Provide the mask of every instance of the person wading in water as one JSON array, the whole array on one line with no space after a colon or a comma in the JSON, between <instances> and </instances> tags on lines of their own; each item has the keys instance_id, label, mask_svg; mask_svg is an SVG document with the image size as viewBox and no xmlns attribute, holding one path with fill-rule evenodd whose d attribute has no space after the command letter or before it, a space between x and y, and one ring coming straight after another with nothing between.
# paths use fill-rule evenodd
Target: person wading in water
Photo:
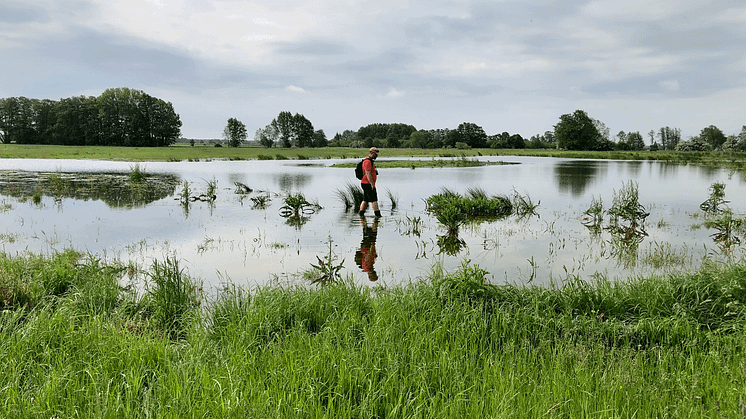
<instances>
[{"instance_id":1,"label":"person wading in water","mask_svg":"<svg viewBox=\"0 0 746 419\"><path fill-rule=\"evenodd\" d=\"M369 202L370 202L376 217L381 217L381 215L378 204L378 200L376 186L377 177L378 173L375 167L374 162L379 153L378 147L371 147L369 150L369 154L363 162L363 177L361 180L361 186L363 190L364 196L360 206L359 215L364 216Z\"/></svg>"}]
</instances>

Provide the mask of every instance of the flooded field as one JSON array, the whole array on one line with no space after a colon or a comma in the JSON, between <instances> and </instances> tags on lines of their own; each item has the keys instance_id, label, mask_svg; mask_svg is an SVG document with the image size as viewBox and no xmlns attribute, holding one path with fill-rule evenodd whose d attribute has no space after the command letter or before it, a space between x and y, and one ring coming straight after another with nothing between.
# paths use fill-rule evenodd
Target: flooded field
<instances>
[{"instance_id":1,"label":"flooded field","mask_svg":"<svg viewBox=\"0 0 746 419\"><path fill-rule=\"evenodd\" d=\"M379 170L379 196L383 217L375 220L370 209L363 220L340 199L339 191L356 182L351 168L329 167L349 160L222 161L141 163L77 160L0 160L0 251L14 254L26 251L52 252L71 247L111 259L116 258L148 267L155 258L178 257L191 276L201 279L208 288L228 282L252 287L274 281L302 281L297 275L322 261L333 261L343 276L350 275L360 284L391 284L409 281L427 273L436 262L450 270L468 259L490 272L489 280L499 283L560 283L572 274L588 280L599 273L611 277L694 268L706 257L716 260L742 256L742 232L737 228L726 232L732 240L722 241L723 229L700 209L715 183L723 183L726 203L736 219L746 212L746 184L743 174L717 169L643 161L580 160L522 157L479 157L484 161L518 163L477 167L389 168ZM461 225L456 238L447 236L447 228L425 209L427 198L445 189L463 194L476 187L494 195L520 194L539 204L534 213ZM640 234L632 238L614 234L612 217L603 213L600 223L589 223L587 211L595 201L608 209L630 181L639 189L639 202L648 214L638 227ZM284 212L287 197L301 193L309 203L296 217Z\"/></svg>"}]
</instances>

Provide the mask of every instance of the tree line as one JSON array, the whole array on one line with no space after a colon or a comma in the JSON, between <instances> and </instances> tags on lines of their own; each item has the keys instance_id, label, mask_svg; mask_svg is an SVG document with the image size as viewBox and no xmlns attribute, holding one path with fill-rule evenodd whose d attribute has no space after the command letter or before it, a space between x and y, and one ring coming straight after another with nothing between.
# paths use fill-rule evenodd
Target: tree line
<instances>
[{"instance_id":1,"label":"tree line","mask_svg":"<svg viewBox=\"0 0 746 419\"><path fill-rule=\"evenodd\" d=\"M451 148L461 149L472 148L554 148L572 150L666 150L699 151L715 150L746 151L746 126L736 135L727 136L714 124L703 128L699 135L682 141L680 129L666 126L648 133L650 146L639 131L629 132L621 131L613 137L604 123L591 117L581 109L572 113L561 115L553 129L526 139L519 134L504 132L488 136L481 126L471 122L463 122L454 129L445 128L425 130L403 123L375 123L360 127L357 131L346 130L329 140L322 129L316 130L310 120L301 114L283 111L266 126L257 130L254 139L263 147L327 147ZM93 145L150 147L171 145L180 137L182 123L172 104L151 96L142 91L128 88L110 88L97 97L78 96L56 100L13 97L0 99L0 142L20 144ZM248 138L245 125L236 118L230 118L222 134L229 145L237 147Z\"/></svg>"},{"instance_id":2,"label":"tree line","mask_svg":"<svg viewBox=\"0 0 746 419\"><path fill-rule=\"evenodd\" d=\"M79 96L61 99L57 101L46 99L31 99L24 97L13 97L0 99L0 142L8 144L38 144L147 147L172 145L180 136L182 123L172 104L149 95L139 90L124 88L110 88L97 97Z\"/></svg>"},{"instance_id":3,"label":"tree line","mask_svg":"<svg viewBox=\"0 0 746 419\"><path fill-rule=\"evenodd\" d=\"M649 146L639 131L620 131L613 137L604 123L591 117L582 109L572 113L562 115L553 129L524 139L520 134L505 132L488 136L483 128L475 123L464 122L454 129L445 128L441 129L419 130L412 125L401 123L375 123L360 127L357 131L347 130L335 134L331 140L327 140L323 130L314 131L312 123L302 115L283 112L264 128L256 131L255 140L265 147L322 147L327 146L344 147L433 148L510 148L514 149L533 148L553 148L571 150L609 151L614 150L661 150L702 151L713 150L746 151L746 125L738 135L726 136L720 129L713 125L703 128L700 135L682 141L680 128L662 127L657 131L651 130L648 134Z\"/></svg>"}]
</instances>

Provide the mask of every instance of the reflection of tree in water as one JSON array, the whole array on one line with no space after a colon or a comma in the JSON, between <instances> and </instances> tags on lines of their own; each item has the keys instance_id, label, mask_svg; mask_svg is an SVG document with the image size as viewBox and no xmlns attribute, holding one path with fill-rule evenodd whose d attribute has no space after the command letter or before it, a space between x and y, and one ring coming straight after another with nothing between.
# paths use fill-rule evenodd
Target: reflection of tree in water
<instances>
[{"instance_id":1,"label":"reflection of tree in water","mask_svg":"<svg viewBox=\"0 0 746 419\"><path fill-rule=\"evenodd\" d=\"M565 192L569 191L574 196L581 196L589 185L598 175L600 162L575 160L576 161L565 161L557 163L554 167L554 175L558 184L559 190ZM608 167L604 162L604 168Z\"/></svg>"},{"instance_id":2,"label":"reflection of tree in water","mask_svg":"<svg viewBox=\"0 0 746 419\"><path fill-rule=\"evenodd\" d=\"M129 174L115 173L63 173L14 171L0 173L0 194L21 198L32 196L36 194L50 196L56 199L70 198L81 200L99 200L114 208L132 208L141 207L174 194L179 179L175 175L153 174L147 174L145 179L140 181L131 181Z\"/></svg>"},{"instance_id":3,"label":"reflection of tree in water","mask_svg":"<svg viewBox=\"0 0 746 419\"><path fill-rule=\"evenodd\" d=\"M631 161L627 161L625 162L626 166L630 173L636 177L639 177L644 162L639 160L633 160Z\"/></svg>"},{"instance_id":4,"label":"reflection of tree in water","mask_svg":"<svg viewBox=\"0 0 746 419\"><path fill-rule=\"evenodd\" d=\"M283 173L276 176L275 179L280 187L283 191L287 191L300 190L310 182L311 176L307 174L301 173Z\"/></svg>"},{"instance_id":5,"label":"reflection of tree in water","mask_svg":"<svg viewBox=\"0 0 746 419\"><path fill-rule=\"evenodd\" d=\"M663 179L676 179L678 175L679 170L682 166L679 164L667 162L658 162L659 177Z\"/></svg>"}]
</instances>

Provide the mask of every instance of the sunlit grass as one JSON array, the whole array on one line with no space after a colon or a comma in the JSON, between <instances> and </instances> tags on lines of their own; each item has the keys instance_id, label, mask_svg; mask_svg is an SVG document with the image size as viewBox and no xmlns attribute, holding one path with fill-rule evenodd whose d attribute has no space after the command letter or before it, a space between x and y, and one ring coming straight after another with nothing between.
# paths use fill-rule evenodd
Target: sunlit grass
<instances>
[{"instance_id":1,"label":"sunlit grass","mask_svg":"<svg viewBox=\"0 0 746 419\"><path fill-rule=\"evenodd\" d=\"M706 264L697 272L612 281L599 276L590 283L571 276L555 287L491 285L485 271L467 261L450 273L437 266L412 284L372 289L341 280L324 286L269 286L248 290L227 284L214 302L201 306L183 269L173 260L156 263L147 272L149 278L165 281L159 290L140 295L117 284L126 269L71 250L49 257L34 255L10 257L0 253L0 296L5 307L0 313L0 399L6 416L16 418L61 417L284 417L312 416L341 418L368 417L742 417L743 391L740 381L746 344L746 264Z\"/></svg>"}]
</instances>

